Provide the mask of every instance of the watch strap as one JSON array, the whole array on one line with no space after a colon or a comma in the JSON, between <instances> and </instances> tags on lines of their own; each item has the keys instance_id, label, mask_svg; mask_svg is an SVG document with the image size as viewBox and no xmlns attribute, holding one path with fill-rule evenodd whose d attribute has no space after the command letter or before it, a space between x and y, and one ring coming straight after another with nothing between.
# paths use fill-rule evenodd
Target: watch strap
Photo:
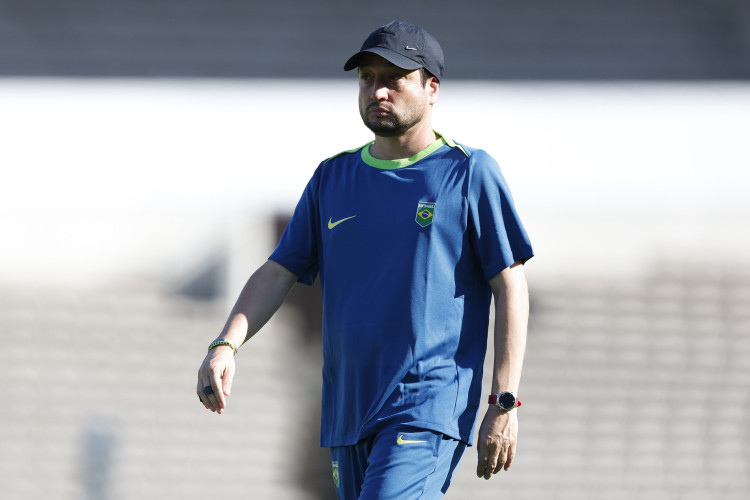
<instances>
[{"instance_id":1,"label":"watch strap","mask_svg":"<svg viewBox=\"0 0 750 500\"><path fill-rule=\"evenodd\" d=\"M492 405L499 406L499 404L498 404L501 394L491 394L489 397L488 403ZM521 400L516 397L516 399L515 397L516 403L514 407L519 407L522 405Z\"/></svg>"}]
</instances>

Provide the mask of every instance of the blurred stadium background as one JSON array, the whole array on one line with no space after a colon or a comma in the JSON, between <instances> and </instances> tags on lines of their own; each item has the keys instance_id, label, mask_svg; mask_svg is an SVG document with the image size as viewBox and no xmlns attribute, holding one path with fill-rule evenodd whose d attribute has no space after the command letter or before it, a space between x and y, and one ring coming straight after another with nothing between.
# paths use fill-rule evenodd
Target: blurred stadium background
<instances>
[{"instance_id":1,"label":"blurred stadium background","mask_svg":"<svg viewBox=\"0 0 750 500\"><path fill-rule=\"evenodd\" d=\"M328 452L317 447L320 362L319 306L315 288L297 287L280 313L241 351L230 407L222 417L206 412L195 399L195 374L209 341L219 332L239 288L272 249L305 183L321 159L371 140L356 111L356 83L340 67L371 30L395 18L421 24L442 41L448 65L436 111L436 128L457 140L488 150L502 165L538 254L527 266L532 301L518 457L512 470L487 482L474 478L475 451L470 449L446 499L750 499L750 256L748 179L750 115L750 3L741 0L393 1L370 3L336 1L144 0L0 0L0 364L1 374L0 498L11 500L248 499L313 500L334 498Z\"/></svg>"}]
</instances>

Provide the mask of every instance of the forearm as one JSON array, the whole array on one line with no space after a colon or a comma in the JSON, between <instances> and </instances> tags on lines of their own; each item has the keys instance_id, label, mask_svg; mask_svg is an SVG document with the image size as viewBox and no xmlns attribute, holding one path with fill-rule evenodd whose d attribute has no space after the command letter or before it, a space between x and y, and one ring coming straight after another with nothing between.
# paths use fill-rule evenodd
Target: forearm
<instances>
[{"instance_id":1,"label":"forearm","mask_svg":"<svg viewBox=\"0 0 750 500\"><path fill-rule=\"evenodd\" d=\"M492 383L492 393L507 391L517 392L519 387L525 351L529 311L529 296L523 266L519 264L506 269L499 275L492 288L495 302L494 345L494 365Z\"/></svg>"},{"instance_id":2,"label":"forearm","mask_svg":"<svg viewBox=\"0 0 750 500\"><path fill-rule=\"evenodd\" d=\"M244 286L237 300L221 333L220 337L228 340L238 347L259 331L278 309L297 280L297 276L276 262L269 260L256 270Z\"/></svg>"}]
</instances>

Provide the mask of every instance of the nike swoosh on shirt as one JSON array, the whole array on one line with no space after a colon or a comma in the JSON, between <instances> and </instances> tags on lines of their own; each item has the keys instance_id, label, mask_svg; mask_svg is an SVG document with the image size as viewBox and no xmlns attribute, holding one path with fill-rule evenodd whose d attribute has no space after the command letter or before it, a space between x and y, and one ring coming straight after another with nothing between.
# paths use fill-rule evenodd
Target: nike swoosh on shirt
<instances>
[{"instance_id":1,"label":"nike swoosh on shirt","mask_svg":"<svg viewBox=\"0 0 750 500\"><path fill-rule=\"evenodd\" d=\"M328 224L328 230L332 229L343 222L353 218L357 216L355 215L348 217L339 220L335 222L332 221L332 218L329 219Z\"/></svg>"},{"instance_id":2,"label":"nike swoosh on shirt","mask_svg":"<svg viewBox=\"0 0 750 500\"><path fill-rule=\"evenodd\" d=\"M397 443L398 445L411 444L421 443L425 443L428 441L422 440L407 440L403 439L403 434L400 434L397 439Z\"/></svg>"}]
</instances>

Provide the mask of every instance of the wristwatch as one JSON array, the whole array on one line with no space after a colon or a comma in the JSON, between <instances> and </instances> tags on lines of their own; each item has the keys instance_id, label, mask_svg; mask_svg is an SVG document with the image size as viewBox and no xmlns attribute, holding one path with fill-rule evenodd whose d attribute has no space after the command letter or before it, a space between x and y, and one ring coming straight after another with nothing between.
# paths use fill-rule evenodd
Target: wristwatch
<instances>
[{"instance_id":1,"label":"wristwatch","mask_svg":"<svg viewBox=\"0 0 750 500\"><path fill-rule=\"evenodd\" d=\"M510 410L516 407L521 406L521 401L516 397L514 393L510 392L502 392L498 394L493 394L489 396L489 404L496 406L503 410Z\"/></svg>"}]
</instances>

